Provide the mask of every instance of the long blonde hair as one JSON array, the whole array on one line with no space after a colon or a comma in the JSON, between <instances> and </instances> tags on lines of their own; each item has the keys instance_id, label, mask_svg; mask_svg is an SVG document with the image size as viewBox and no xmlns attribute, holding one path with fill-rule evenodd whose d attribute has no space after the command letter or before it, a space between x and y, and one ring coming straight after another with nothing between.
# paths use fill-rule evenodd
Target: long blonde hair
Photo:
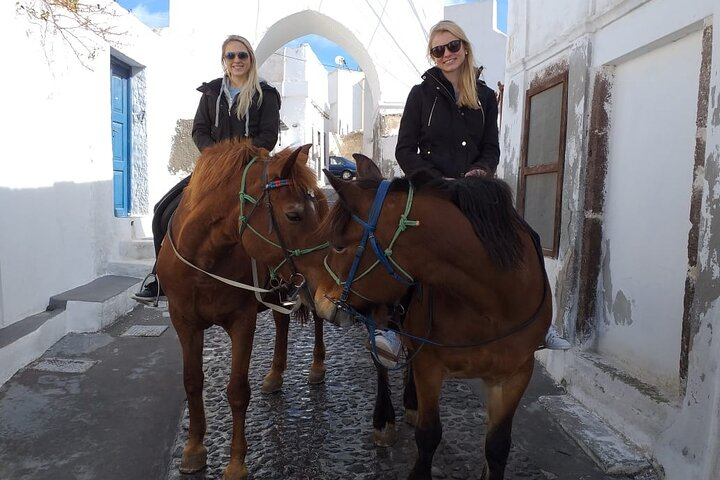
<instances>
[{"instance_id":1,"label":"long blonde hair","mask_svg":"<svg viewBox=\"0 0 720 480\"><path fill-rule=\"evenodd\" d=\"M479 109L480 107L476 84L476 71L474 57L471 44L462 28L457 24L450 20L442 20L432 27L429 35L427 51L428 57L432 60L430 52L433 38L439 33L448 32L461 40L467 53L464 61L460 67L458 86L459 92L457 101L457 105L466 107L472 109Z\"/></svg>"},{"instance_id":2,"label":"long blonde hair","mask_svg":"<svg viewBox=\"0 0 720 480\"><path fill-rule=\"evenodd\" d=\"M221 62L223 70L226 75L224 59L225 48L229 42L234 41L242 43L246 48L249 54L251 63L251 67L248 71L245 87L240 90L237 110L236 115L240 120L249 110L254 94L257 92L259 96L258 102L258 106L262 103L263 95L258 74L255 53L249 41L243 37L238 35L229 35L222 44L221 55Z\"/></svg>"}]
</instances>

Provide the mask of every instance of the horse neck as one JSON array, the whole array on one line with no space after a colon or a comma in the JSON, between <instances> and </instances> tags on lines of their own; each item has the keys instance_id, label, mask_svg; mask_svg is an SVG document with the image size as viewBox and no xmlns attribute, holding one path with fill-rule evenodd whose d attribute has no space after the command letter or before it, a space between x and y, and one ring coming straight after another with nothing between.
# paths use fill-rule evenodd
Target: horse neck
<instances>
[{"instance_id":1,"label":"horse neck","mask_svg":"<svg viewBox=\"0 0 720 480\"><path fill-rule=\"evenodd\" d=\"M408 219L420 221L421 228L410 228L401 234L393 250L399 258L404 257L400 262L407 262L407 269L417 281L441 289L450 291L454 294L471 302L480 300L479 292L494 290L498 278L508 275L495 265L476 235L470 223L459 209L446 200L428 195L417 195ZM407 248L409 254L403 253ZM407 236L404 242L402 236Z\"/></svg>"}]
</instances>

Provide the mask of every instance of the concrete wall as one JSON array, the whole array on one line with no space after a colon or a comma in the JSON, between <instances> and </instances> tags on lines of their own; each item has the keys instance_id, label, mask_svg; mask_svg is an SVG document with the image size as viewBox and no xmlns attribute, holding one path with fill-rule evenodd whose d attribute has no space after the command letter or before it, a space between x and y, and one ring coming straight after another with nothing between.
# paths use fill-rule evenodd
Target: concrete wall
<instances>
[{"instance_id":1,"label":"concrete wall","mask_svg":"<svg viewBox=\"0 0 720 480\"><path fill-rule=\"evenodd\" d=\"M569 353L547 352L538 355L558 381L567 383L569 391L646 450L667 478L715 479L720 454L717 421L720 404L720 354L713 333L718 331L720 300L720 227L718 223L720 179L720 4L711 0L684 3L667 0L604 0L591 2L522 0L510 3L505 99L501 135L502 154L499 174L517 188L521 159L526 91L557 72L568 72L567 129L562 187L559 253L545 259L553 288L557 324L576 345Z\"/></svg>"}]
</instances>

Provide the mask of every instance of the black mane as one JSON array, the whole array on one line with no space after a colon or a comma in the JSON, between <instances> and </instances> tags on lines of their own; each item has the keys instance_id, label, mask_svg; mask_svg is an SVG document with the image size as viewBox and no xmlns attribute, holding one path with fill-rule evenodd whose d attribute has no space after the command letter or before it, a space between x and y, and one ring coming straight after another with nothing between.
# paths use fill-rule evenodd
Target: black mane
<instances>
[{"instance_id":1,"label":"black mane","mask_svg":"<svg viewBox=\"0 0 720 480\"><path fill-rule=\"evenodd\" d=\"M487 250L491 258L499 267L510 269L520 264L523 260L521 239L518 232L529 228L514 208L511 190L506 182L495 178L479 177L466 177L454 180L436 180L426 183L417 190L443 198L457 206L470 222L477 236ZM349 209L338 200L322 227L325 233L331 235L335 232L341 232L351 217ZM407 191L410 183L406 177L392 179L390 191ZM362 179L356 181L356 185L364 189L376 189L379 184L378 180Z\"/></svg>"}]
</instances>

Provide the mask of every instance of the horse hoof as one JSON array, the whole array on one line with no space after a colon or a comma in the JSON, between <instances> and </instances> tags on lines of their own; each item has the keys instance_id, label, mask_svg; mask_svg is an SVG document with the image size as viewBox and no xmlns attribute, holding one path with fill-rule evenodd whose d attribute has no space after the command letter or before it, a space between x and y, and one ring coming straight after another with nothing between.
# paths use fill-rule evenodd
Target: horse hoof
<instances>
[{"instance_id":1,"label":"horse hoof","mask_svg":"<svg viewBox=\"0 0 720 480\"><path fill-rule=\"evenodd\" d=\"M247 467L245 463L238 465L230 462L226 468L223 475L223 480L246 480L248 477L248 471Z\"/></svg>"},{"instance_id":2,"label":"horse hoof","mask_svg":"<svg viewBox=\"0 0 720 480\"><path fill-rule=\"evenodd\" d=\"M267 375L264 380L260 391L264 394L271 394L277 392L281 390L283 384L283 380L282 376L277 377L273 376Z\"/></svg>"},{"instance_id":3,"label":"horse hoof","mask_svg":"<svg viewBox=\"0 0 720 480\"><path fill-rule=\"evenodd\" d=\"M186 447L183 451L181 462L179 469L180 472L184 474L190 474L198 472L206 468L207 460L207 448L201 444L198 448L192 449Z\"/></svg>"},{"instance_id":4,"label":"horse hoof","mask_svg":"<svg viewBox=\"0 0 720 480\"><path fill-rule=\"evenodd\" d=\"M374 442L376 446L381 447L391 447L396 443L398 439L398 435L395 423L388 423L384 429L380 430L375 429L374 436Z\"/></svg>"},{"instance_id":5,"label":"horse hoof","mask_svg":"<svg viewBox=\"0 0 720 480\"><path fill-rule=\"evenodd\" d=\"M311 368L308 377L308 384L315 385L324 383L326 370L325 368Z\"/></svg>"},{"instance_id":6,"label":"horse hoof","mask_svg":"<svg viewBox=\"0 0 720 480\"><path fill-rule=\"evenodd\" d=\"M418 414L417 410L411 410L407 409L405 410L405 414L404 416L405 422L414 427L417 425L418 415Z\"/></svg>"}]
</instances>

